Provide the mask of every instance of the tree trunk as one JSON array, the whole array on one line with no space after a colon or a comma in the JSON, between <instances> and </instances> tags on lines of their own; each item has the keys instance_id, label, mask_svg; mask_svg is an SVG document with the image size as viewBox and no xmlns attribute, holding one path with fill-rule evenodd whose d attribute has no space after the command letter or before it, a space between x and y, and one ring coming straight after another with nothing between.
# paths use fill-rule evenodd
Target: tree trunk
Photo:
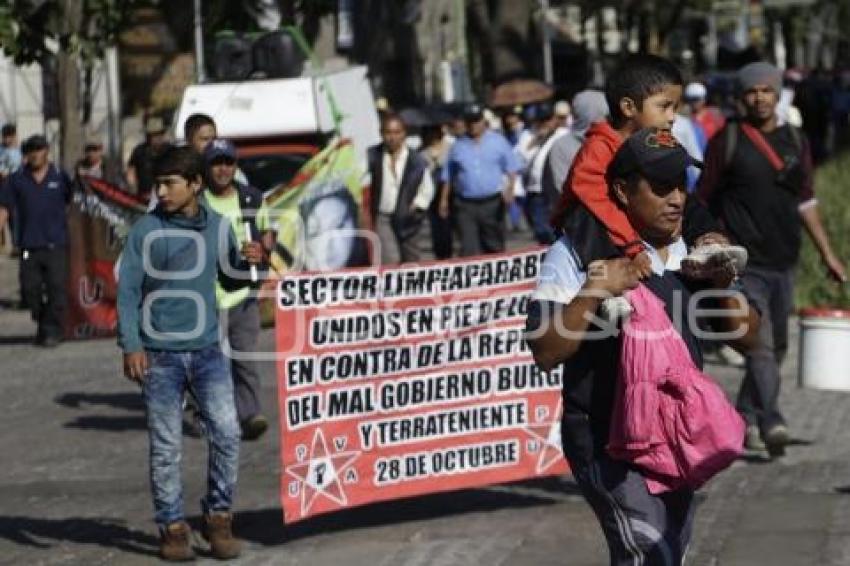
<instances>
[{"instance_id":1,"label":"tree trunk","mask_svg":"<svg viewBox=\"0 0 850 566\"><path fill-rule=\"evenodd\" d=\"M73 49L61 49L57 55L57 83L59 106L60 134L60 161L63 168L70 173L73 169L76 160L82 156L83 139L80 109L80 70L76 62L77 56ZM75 39L79 36L82 20L83 2L79 0L62 0L63 23L62 28L64 38Z\"/></svg>"},{"instance_id":2,"label":"tree trunk","mask_svg":"<svg viewBox=\"0 0 850 566\"><path fill-rule=\"evenodd\" d=\"M491 24L497 34L493 46L493 79L500 80L517 76L534 76L538 71L539 67L537 62L541 59L540 44L530 33L530 26L532 15L537 4L537 0L503 0L497 3L497 14L491 14Z\"/></svg>"},{"instance_id":3,"label":"tree trunk","mask_svg":"<svg viewBox=\"0 0 850 566\"><path fill-rule=\"evenodd\" d=\"M658 45L659 49L666 51L667 47L666 43L668 38L669 33L676 29L683 14L687 1L685 0L678 0L672 7L666 21L661 21L660 16L658 20L659 25L658 34ZM655 12L658 12L657 7Z\"/></svg>"},{"instance_id":4,"label":"tree trunk","mask_svg":"<svg viewBox=\"0 0 850 566\"><path fill-rule=\"evenodd\" d=\"M494 54L495 32L488 4L485 0L470 0L467 7L474 35L470 43L472 48L477 51L479 57L481 69L481 79L485 82L489 82L493 79L494 71Z\"/></svg>"}]
</instances>

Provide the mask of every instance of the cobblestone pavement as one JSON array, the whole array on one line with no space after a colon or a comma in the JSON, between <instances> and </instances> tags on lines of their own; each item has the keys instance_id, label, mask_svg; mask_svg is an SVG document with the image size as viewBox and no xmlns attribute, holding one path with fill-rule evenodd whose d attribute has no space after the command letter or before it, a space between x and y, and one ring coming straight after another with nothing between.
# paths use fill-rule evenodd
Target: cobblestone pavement
<instances>
[{"instance_id":1,"label":"cobblestone pavement","mask_svg":"<svg viewBox=\"0 0 850 566\"><path fill-rule=\"evenodd\" d=\"M29 345L34 328L26 313L9 308L16 293L16 263L4 257L0 261L0 394L0 564L147 564L155 561L156 543L147 482L145 423L138 389L121 377L119 351L112 340L67 343L52 351ZM606 563L604 543L592 515L568 477L484 488L368 506L284 527L278 501L278 436L274 430L256 443L243 443L235 530L247 541L241 564L326 565L596 565ZM850 565L850 496L836 492L836 488L850 483L850 395L803 390L795 387L796 353L792 351L785 369L782 405L799 445L790 447L786 458L768 463L754 454L739 462L704 488L688 564L699 565ZM196 525L206 459L204 443L186 436L184 463L187 509ZM709 369L731 393L737 386L741 371L713 364ZM264 394L268 416L276 417L273 367L264 371ZM269 330L261 338L266 347L273 341Z\"/></svg>"}]
</instances>

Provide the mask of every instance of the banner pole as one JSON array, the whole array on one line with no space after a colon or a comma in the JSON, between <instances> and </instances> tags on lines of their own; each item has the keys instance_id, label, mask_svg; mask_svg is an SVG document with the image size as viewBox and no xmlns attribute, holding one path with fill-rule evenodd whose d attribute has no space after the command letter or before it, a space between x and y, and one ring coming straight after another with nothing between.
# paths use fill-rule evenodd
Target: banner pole
<instances>
[{"instance_id":1,"label":"banner pole","mask_svg":"<svg viewBox=\"0 0 850 566\"><path fill-rule=\"evenodd\" d=\"M299 26L283 26L285 30L290 33L304 54L316 70L320 70L323 66L321 62L309 46ZM326 79L322 76L320 79L324 88L330 109L336 135L340 135L340 124L345 118L344 114L340 111L332 90Z\"/></svg>"}]
</instances>

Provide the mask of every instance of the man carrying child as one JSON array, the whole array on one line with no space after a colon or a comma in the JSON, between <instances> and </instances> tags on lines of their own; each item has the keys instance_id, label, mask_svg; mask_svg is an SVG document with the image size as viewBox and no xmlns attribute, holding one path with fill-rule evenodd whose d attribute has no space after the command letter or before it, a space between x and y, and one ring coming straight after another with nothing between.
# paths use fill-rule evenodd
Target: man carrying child
<instances>
[{"instance_id":1,"label":"man carrying child","mask_svg":"<svg viewBox=\"0 0 850 566\"><path fill-rule=\"evenodd\" d=\"M649 263L647 276L636 259L624 256L606 236L600 222L587 229L567 231L548 251L527 317L528 341L538 365L546 372L563 363L563 412L561 432L564 452L578 486L596 514L608 544L612 565L643 564L680 564L686 554L694 513L694 489L683 487L660 493L649 490L648 476L642 468L612 456L608 451L618 380L626 362L621 357L622 332L610 332L594 318L606 297L618 297L642 283L662 304L670 320L689 321L695 291L702 289L735 289L733 274L720 272L708 281L694 282L683 276L679 268L688 251L681 233L686 201L685 171L691 160L666 130L643 129L625 141L607 171L612 202L622 210L638 234ZM740 293L728 292L717 298L715 322L721 331L740 337L731 345L744 349L752 347L758 327L758 316ZM685 323L677 331L695 369L703 365L696 329ZM587 256L588 240L603 241L598 257ZM743 444L743 424L738 445Z\"/></svg>"},{"instance_id":2,"label":"man carrying child","mask_svg":"<svg viewBox=\"0 0 850 566\"><path fill-rule=\"evenodd\" d=\"M682 92L682 76L671 62L652 55L633 55L622 62L605 87L611 121L596 122L590 129L563 188L561 202L552 220L561 236L547 254L527 318L528 341L538 365L545 371L564 364L562 439L564 453L582 493L595 512L608 544L611 564L680 564L686 554L694 512L694 490L686 487L662 493L649 492L646 475L639 467L612 457L607 450L617 382L621 367L621 333L604 333L598 314L616 324L620 317L628 317L631 308L623 293L642 284L660 300L671 320L690 321L693 293L702 289L736 289L734 270L725 262L700 282L683 275L681 267L690 246L726 245L728 241L704 207L685 193L685 171L692 161L670 133ZM732 345L744 351L754 347L759 318L742 294L729 292L716 299L716 307L725 313L713 320L716 327L739 337ZM676 328L695 369L703 366L697 328L686 324Z\"/></svg>"}]
</instances>

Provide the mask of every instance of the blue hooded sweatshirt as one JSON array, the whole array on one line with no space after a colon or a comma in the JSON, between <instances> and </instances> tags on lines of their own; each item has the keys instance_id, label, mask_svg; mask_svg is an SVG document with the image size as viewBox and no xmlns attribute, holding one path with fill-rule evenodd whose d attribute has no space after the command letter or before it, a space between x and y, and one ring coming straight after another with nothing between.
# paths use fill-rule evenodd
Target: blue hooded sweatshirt
<instances>
[{"instance_id":1,"label":"blue hooded sweatshirt","mask_svg":"<svg viewBox=\"0 0 850 566\"><path fill-rule=\"evenodd\" d=\"M228 271L220 267L220 263L229 262L231 269L244 270L248 266L240 256L230 223L201 204L197 216L167 215L159 207L140 218L131 229L123 250L119 268L118 297L118 343L125 353L153 350L187 351L200 349L218 343L218 314L216 306L215 282Z\"/></svg>"}]
</instances>

